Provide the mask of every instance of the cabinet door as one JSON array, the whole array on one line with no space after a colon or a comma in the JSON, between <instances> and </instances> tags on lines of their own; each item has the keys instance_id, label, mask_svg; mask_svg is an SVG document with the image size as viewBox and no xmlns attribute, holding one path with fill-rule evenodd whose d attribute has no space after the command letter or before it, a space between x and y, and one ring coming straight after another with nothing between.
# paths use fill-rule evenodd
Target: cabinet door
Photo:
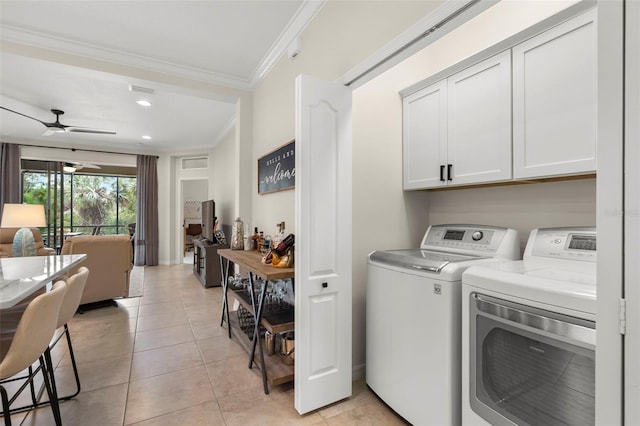
<instances>
[{"instance_id":1,"label":"cabinet door","mask_svg":"<svg viewBox=\"0 0 640 426\"><path fill-rule=\"evenodd\" d=\"M514 178L522 178L567 175L594 172L596 168L596 33L595 11L590 11L545 32L513 48L514 134Z\"/></svg>"},{"instance_id":2,"label":"cabinet door","mask_svg":"<svg viewBox=\"0 0 640 426\"><path fill-rule=\"evenodd\" d=\"M458 185L505 180L511 179L511 61L510 51L506 51L468 68L448 78L448 166L451 170L447 177L450 185Z\"/></svg>"},{"instance_id":3,"label":"cabinet door","mask_svg":"<svg viewBox=\"0 0 640 426\"><path fill-rule=\"evenodd\" d=\"M403 99L403 186L405 190L412 189L420 189L444 186L447 180L440 180L440 167L446 164L447 116L446 79L417 92Z\"/></svg>"}]
</instances>

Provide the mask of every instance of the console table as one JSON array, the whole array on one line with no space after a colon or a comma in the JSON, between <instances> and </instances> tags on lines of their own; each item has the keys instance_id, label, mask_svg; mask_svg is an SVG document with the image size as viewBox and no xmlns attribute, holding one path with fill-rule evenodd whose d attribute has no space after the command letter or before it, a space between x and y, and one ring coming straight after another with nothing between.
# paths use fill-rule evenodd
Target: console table
<instances>
[{"instance_id":1,"label":"console table","mask_svg":"<svg viewBox=\"0 0 640 426\"><path fill-rule=\"evenodd\" d=\"M193 269L194 273L198 278L204 287L220 286L221 284L218 280L221 276L220 264L218 257L218 250L230 247L225 244L211 244L205 240L193 240L194 248L194 258Z\"/></svg>"},{"instance_id":2,"label":"console table","mask_svg":"<svg viewBox=\"0 0 640 426\"><path fill-rule=\"evenodd\" d=\"M259 367L262 376L264 392L269 393L268 384L275 385L288 382L293 380L293 366L283 364L278 355L266 356L263 351L262 337L259 333L260 324L271 333L278 333L294 329L293 314L293 306L289 315L263 315L263 309L268 282L283 279L294 279L294 268L278 268L262 264L260 252L254 251L247 251L224 249L217 251L220 258L220 268L222 275L223 294L221 326L226 322L230 339L232 335L232 330L249 354L249 368L252 368L254 363ZM251 342L240 329L238 319L230 319L228 298L229 293L243 306L251 312L255 318L254 325L253 339ZM249 285L249 291L245 294L229 288L229 265L231 261L248 271ZM257 283L255 278L262 278L262 284L260 284L258 299L254 298L254 288Z\"/></svg>"}]
</instances>

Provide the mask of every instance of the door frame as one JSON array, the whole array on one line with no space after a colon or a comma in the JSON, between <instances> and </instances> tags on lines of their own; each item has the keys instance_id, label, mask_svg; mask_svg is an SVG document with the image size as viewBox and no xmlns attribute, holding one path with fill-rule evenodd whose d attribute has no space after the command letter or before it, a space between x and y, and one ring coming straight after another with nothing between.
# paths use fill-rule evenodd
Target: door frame
<instances>
[{"instance_id":1,"label":"door frame","mask_svg":"<svg viewBox=\"0 0 640 426\"><path fill-rule=\"evenodd\" d=\"M596 424L624 424L623 364L624 340L620 330L621 301L624 296L623 258L624 254L624 144L623 50L624 32L624 0L604 0L598 2L597 13L598 31L597 130L597 156L598 160L596 222L598 232L597 297Z\"/></svg>"}]
</instances>

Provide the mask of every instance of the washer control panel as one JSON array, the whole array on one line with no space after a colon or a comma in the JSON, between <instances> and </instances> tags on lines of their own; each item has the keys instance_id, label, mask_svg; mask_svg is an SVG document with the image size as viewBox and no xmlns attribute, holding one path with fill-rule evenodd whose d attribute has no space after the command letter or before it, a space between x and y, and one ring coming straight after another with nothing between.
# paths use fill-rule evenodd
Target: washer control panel
<instances>
[{"instance_id":1,"label":"washer control panel","mask_svg":"<svg viewBox=\"0 0 640 426\"><path fill-rule=\"evenodd\" d=\"M525 250L525 256L552 258L591 262L596 262L597 258L597 240L596 229L592 227L578 227L574 228L541 228L532 231Z\"/></svg>"},{"instance_id":2,"label":"washer control panel","mask_svg":"<svg viewBox=\"0 0 640 426\"><path fill-rule=\"evenodd\" d=\"M433 225L428 228L422 241L421 248L426 249L446 250L455 249L479 252L492 253L497 252L507 232L506 228L478 225Z\"/></svg>"}]
</instances>

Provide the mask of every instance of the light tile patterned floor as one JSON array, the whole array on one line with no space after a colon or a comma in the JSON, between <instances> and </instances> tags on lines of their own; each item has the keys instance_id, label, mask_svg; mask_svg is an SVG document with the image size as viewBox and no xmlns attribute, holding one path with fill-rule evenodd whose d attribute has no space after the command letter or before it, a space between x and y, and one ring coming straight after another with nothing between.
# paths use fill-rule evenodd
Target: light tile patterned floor
<instances>
[{"instance_id":1,"label":"light tile patterned floor","mask_svg":"<svg viewBox=\"0 0 640 426\"><path fill-rule=\"evenodd\" d=\"M270 394L264 395L259 371L247 369L247 355L235 340L229 340L220 324L221 288L204 289L192 273L190 264L168 266L146 267L144 275L144 293L142 297L119 300L117 308L109 307L77 314L69 324L81 375L82 391L75 399L61 404L63 425L119 426L124 425L156 426L279 425L403 425L407 424L374 395L362 381L355 381L351 398L302 416L294 409L294 392L291 384L271 388ZM53 354L59 391L68 394L74 386L66 345L60 343ZM32 426L54 424L50 408L44 407L29 413L12 416L13 423Z\"/></svg>"}]
</instances>

